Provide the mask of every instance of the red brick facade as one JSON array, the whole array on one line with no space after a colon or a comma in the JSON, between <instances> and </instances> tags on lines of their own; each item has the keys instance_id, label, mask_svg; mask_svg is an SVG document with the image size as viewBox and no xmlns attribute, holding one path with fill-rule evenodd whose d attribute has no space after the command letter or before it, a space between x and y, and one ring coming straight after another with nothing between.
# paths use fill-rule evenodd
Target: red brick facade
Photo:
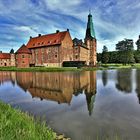
<instances>
[{"instance_id":1,"label":"red brick facade","mask_svg":"<svg viewBox=\"0 0 140 140\"><path fill-rule=\"evenodd\" d=\"M17 67L21 67L38 66L42 66L57 67L61 67L64 61L72 61L73 59L73 44L69 31L59 32L58 30L56 33L52 34L44 35L40 35L39 33L39 36L34 38L31 37L29 41L26 46L24 44L16 53L16 55Z\"/></svg>"},{"instance_id":2,"label":"red brick facade","mask_svg":"<svg viewBox=\"0 0 140 140\"><path fill-rule=\"evenodd\" d=\"M31 53L31 51L23 44L18 50L16 53L16 66L19 67L30 67Z\"/></svg>"},{"instance_id":3,"label":"red brick facade","mask_svg":"<svg viewBox=\"0 0 140 140\"><path fill-rule=\"evenodd\" d=\"M15 66L15 54L11 53L4 53L0 52L0 67L6 67Z\"/></svg>"},{"instance_id":4,"label":"red brick facade","mask_svg":"<svg viewBox=\"0 0 140 140\"><path fill-rule=\"evenodd\" d=\"M94 38L92 39L86 39L85 42L86 45L89 50L88 54L88 58L87 65L92 66L90 67L95 66L96 66L97 57L96 54L96 39Z\"/></svg>"}]
</instances>

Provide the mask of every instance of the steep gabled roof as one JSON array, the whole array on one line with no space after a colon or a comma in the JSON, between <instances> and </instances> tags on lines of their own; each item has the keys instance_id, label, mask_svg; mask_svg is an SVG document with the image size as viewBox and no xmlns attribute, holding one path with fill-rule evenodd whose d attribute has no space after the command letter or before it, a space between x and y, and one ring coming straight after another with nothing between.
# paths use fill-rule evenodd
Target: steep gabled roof
<instances>
[{"instance_id":1,"label":"steep gabled roof","mask_svg":"<svg viewBox=\"0 0 140 140\"><path fill-rule=\"evenodd\" d=\"M32 52L23 44L17 51L16 53L19 54L19 53L23 53L30 54Z\"/></svg>"},{"instance_id":2,"label":"steep gabled roof","mask_svg":"<svg viewBox=\"0 0 140 140\"><path fill-rule=\"evenodd\" d=\"M52 34L42 35L43 36L39 35L38 37L30 38L29 42L27 44L27 48L35 48L44 46L48 46L57 45L61 44L65 36L68 32L69 31L64 31L62 32L57 32Z\"/></svg>"},{"instance_id":3,"label":"steep gabled roof","mask_svg":"<svg viewBox=\"0 0 140 140\"><path fill-rule=\"evenodd\" d=\"M0 53L0 59L10 59L10 53Z\"/></svg>"},{"instance_id":4,"label":"steep gabled roof","mask_svg":"<svg viewBox=\"0 0 140 140\"><path fill-rule=\"evenodd\" d=\"M86 49L88 49L84 43L83 43L82 39L79 39L75 38L74 37L73 42L74 47L78 46L82 47Z\"/></svg>"}]
</instances>

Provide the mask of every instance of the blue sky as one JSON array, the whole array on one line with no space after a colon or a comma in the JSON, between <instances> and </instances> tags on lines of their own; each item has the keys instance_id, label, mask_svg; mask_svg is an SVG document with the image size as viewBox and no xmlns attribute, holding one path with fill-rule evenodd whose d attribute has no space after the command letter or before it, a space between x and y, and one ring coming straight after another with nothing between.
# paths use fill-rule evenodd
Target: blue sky
<instances>
[{"instance_id":1,"label":"blue sky","mask_svg":"<svg viewBox=\"0 0 140 140\"><path fill-rule=\"evenodd\" d=\"M39 33L44 34L53 33L57 30L64 31L69 27L72 38L76 37L80 39L84 39L85 35L87 20L87 16L89 12L89 9L91 9L93 17L94 26L96 34L97 42L97 51L101 52L104 44L107 46L109 51L115 50L115 44L119 41L125 38L134 39L134 43L138 38L139 33L140 34L140 0L0 0L0 49L4 52L9 52L12 47L15 51L24 43L26 44L30 36L37 36Z\"/></svg>"}]
</instances>

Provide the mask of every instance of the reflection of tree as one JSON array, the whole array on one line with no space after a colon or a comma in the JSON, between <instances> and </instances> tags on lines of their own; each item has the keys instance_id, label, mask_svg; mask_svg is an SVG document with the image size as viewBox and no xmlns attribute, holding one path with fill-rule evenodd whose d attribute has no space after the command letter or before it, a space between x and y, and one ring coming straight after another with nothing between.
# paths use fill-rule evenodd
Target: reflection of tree
<instances>
[{"instance_id":1,"label":"reflection of tree","mask_svg":"<svg viewBox=\"0 0 140 140\"><path fill-rule=\"evenodd\" d=\"M136 88L137 96L140 104L140 70L138 68L136 71L136 80L137 86Z\"/></svg>"},{"instance_id":2,"label":"reflection of tree","mask_svg":"<svg viewBox=\"0 0 140 140\"><path fill-rule=\"evenodd\" d=\"M106 86L108 81L108 77L107 72L108 71L104 70L102 72L102 81L104 86Z\"/></svg>"},{"instance_id":3,"label":"reflection of tree","mask_svg":"<svg viewBox=\"0 0 140 140\"><path fill-rule=\"evenodd\" d=\"M117 73L117 79L118 83L116 83L116 88L121 91L123 91L127 93L130 93L132 90L132 85L131 72L132 72L131 69L127 69L129 70L118 70Z\"/></svg>"}]
</instances>

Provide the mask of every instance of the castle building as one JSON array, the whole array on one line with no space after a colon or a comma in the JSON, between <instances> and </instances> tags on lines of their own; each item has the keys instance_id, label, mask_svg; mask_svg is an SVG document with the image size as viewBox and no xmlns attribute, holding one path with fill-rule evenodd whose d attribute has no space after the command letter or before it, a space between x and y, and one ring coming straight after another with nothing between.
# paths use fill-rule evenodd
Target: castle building
<instances>
[{"instance_id":1,"label":"castle building","mask_svg":"<svg viewBox=\"0 0 140 140\"><path fill-rule=\"evenodd\" d=\"M0 52L0 67L2 67L6 66L4 67L9 66L15 66L15 54L13 53L4 53Z\"/></svg>"},{"instance_id":2,"label":"castle building","mask_svg":"<svg viewBox=\"0 0 140 140\"><path fill-rule=\"evenodd\" d=\"M8 58L9 62L9 64L5 63L5 61L4 60L2 66L7 66L16 65L16 67L23 67L40 66L53 67L72 66L76 66L80 65L85 66L89 66L91 67L96 66L96 40L95 33L93 25L92 16L93 15L89 14L88 17L87 27L84 42L80 39L76 38L72 40L72 39L68 28L66 31L60 32L58 29L55 33L44 35L39 34L37 37L31 37L26 45L23 44L17 51L15 54L15 61L10 62L11 60L12 59Z\"/></svg>"},{"instance_id":3,"label":"castle building","mask_svg":"<svg viewBox=\"0 0 140 140\"><path fill-rule=\"evenodd\" d=\"M73 59L72 53L73 49L73 43L70 35L69 30L61 32L60 33L57 29L56 33L45 35L43 35L39 34L38 37L37 37L32 38L31 36L27 44L28 45L22 45L16 53L17 67L22 67L39 66L43 66L56 67L60 67L62 66L64 61L72 61Z\"/></svg>"}]
</instances>

